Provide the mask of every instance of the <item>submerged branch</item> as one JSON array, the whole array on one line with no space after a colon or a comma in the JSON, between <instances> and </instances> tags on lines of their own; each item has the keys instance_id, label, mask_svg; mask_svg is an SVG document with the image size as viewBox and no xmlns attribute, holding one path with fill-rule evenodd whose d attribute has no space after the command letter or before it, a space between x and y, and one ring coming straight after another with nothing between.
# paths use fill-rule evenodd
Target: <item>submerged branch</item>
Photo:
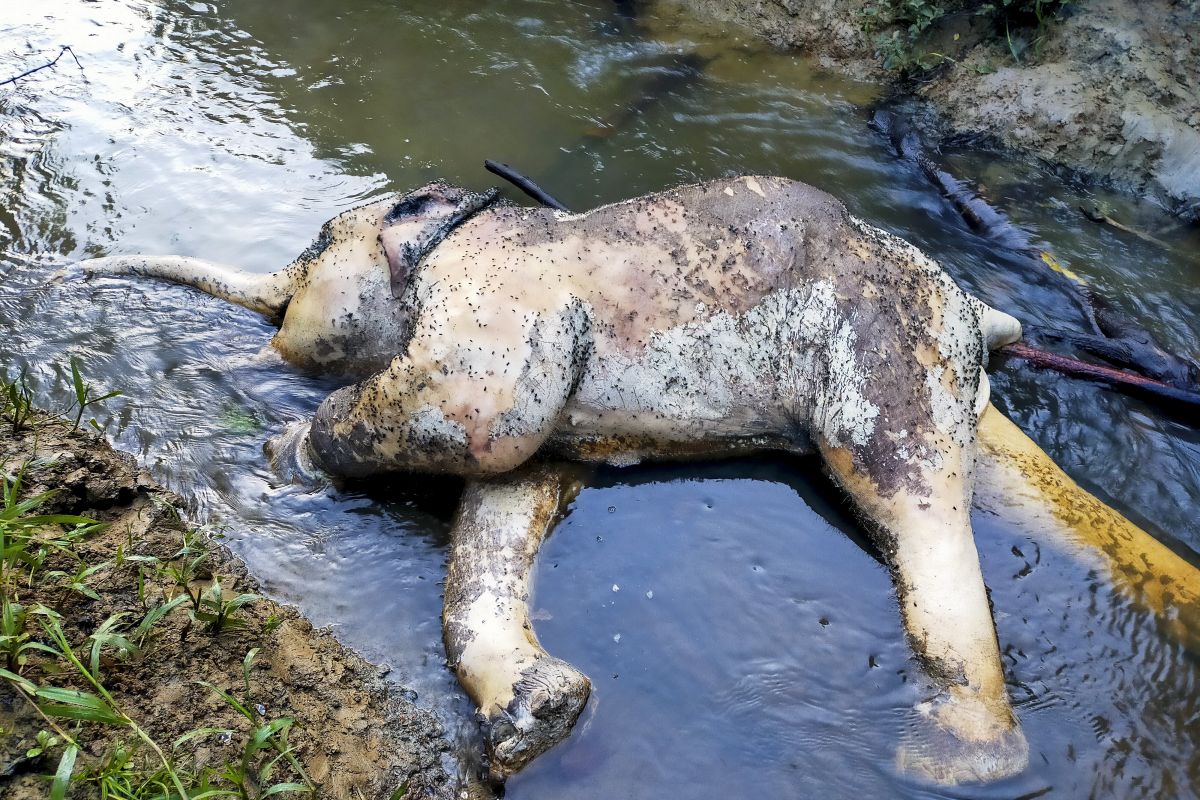
<instances>
[{"instance_id":1,"label":"submerged branch","mask_svg":"<svg viewBox=\"0 0 1200 800\"><path fill-rule=\"evenodd\" d=\"M1145 398L1153 398L1168 405L1183 409L1200 409L1200 393L1179 389L1162 382L1129 371L1089 363L1067 356L1039 349L1018 341L1000 348L995 353L1025 360L1036 366L1054 370L1069 376L1099 381L1131 394Z\"/></svg>"},{"instance_id":2,"label":"submerged branch","mask_svg":"<svg viewBox=\"0 0 1200 800\"><path fill-rule=\"evenodd\" d=\"M70 53L75 62L82 72L83 68L77 56L69 45L65 45L60 48L59 53L50 61L39 66L29 69L22 73L0 81L0 86L16 82L17 81L41 70L53 67L65 53Z\"/></svg>"},{"instance_id":3,"label":"submerged branch","mask_svg":"<svg viewBox=\"0 0 1200 800\"><path fill-rule=\"evenodd\" d=\"M871 126L887 137L895 156L915 164L924 176L948 201L971 228L1011 252L1023 257L1028 265L1040 271L1043 264L1061 276L1095 334L1072 337L1061 331L1055 334L1083 350L1110 360L1110 353L1120 353L1119 363L1150 381L1189 396L1199 396L1200 386L1196 380L1200 367L1195 361L1167 350L1150 331L1128 315L1118 310L1074 273L1063 266L1025 231L973 190L970 184L950 173L929 156L919 135L896 111L878 109L872 117ZM1092 218L1166 247L1165 243L1121 225L1108 218ZM1066 374L1079 375L1083 372L1059 369Z\"/></svg>"},{"instance_id":4,"label":"submerged branch","mask_svg":"<svg viewBox=\"0 0 1200 800\"><path fill-rule=\"evenodd\" d=\"M1080 205L1079 210L1084 216L1093 222L1106 225L1115 229L1134 236L1142 240L1167 250L1172 250L1172 246L1168 243L1147 233L1123 224L1105 213L1096 205L1090 208Z\"/></svg>"}]
</instances>

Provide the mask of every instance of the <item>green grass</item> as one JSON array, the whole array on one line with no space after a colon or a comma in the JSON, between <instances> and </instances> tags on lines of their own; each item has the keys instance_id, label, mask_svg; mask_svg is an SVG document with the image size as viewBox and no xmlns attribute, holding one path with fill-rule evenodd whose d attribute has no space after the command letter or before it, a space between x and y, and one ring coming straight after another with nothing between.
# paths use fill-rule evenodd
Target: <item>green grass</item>
<instances>
[{"instance_id":1,"label":"green grass","mask_svg":"<svg viewBox=\"0 0 1200 800\"><path fill-rule=\"evenodd\" d=\"M74 786L109 799L205 800L209 798L260 798L311 795L316 791L288 740L296 725L290 717L271 718L257 711L250 670L259 648L251 648L243 661L242 684L237 692L193 678L222 698L225 704L248 722L249 730L240 734L229 728L201 726L169 743L157 741L132 709L122 706L110 688L128 663L153 651L164 623L174 615L187 615L205 636L217 637L226 629L245 624L240 613L258 597L251 594L226 595L220 575L205 569L211 560L205 537L196 530L185 531L182 548L169 560L133 553L132 533L112 560L90 562L81 545L105 528L100 522L83 516L43 512L54 491L28 496L23 487L29 470L43 465L27 464L11 475L1 475L0 540L0 676L45 724L25 757L55 764L53 773L46 776L50 799L65 798ZM71 362L74 399L68 409L73 419L57 423L39 419L33 410L26 372L0 384L0 417L16 433L52 424L80 425L88 409L118 393L97 391L83 379L76 361ZM102 575L112 578L116 570L129 575L142 610L114 612L89 632L72 635L73 626L55 609L22 598L36 595L63 608L72 595L94 602L103 598L91 581ZM202 741L215 736L238 743L238 756L223 763L196 768L193 753ZM83 743L93 740L97 727L115 735L116 744L99 757L89 755ZM148 578L169 588L161 602L147 601L145 583Z\"/></svg>"},{"instance_id":2,"label":"green grass","mask_svg":"<svg viewBox=\"0 0 1200 800\"><path fill-rule=\"evenodd\" d=\"M119 390L104 392L98 392L93 385L84 380L79 369L78 359L72 356L70 362L73 389L75 397L70 410L75 413L73 424L73 429L78 429L86 411L90 407L122 394ZM102 429L93 417L88 423L98 431Z\"/></svg>"},{"instance_id":3,"label":"green grass","mask_svg":"<svg viewBox=\"0 0 1200 800\"><path fill-rule=\"evenodd\" d=\"M865 32L876 34L876 52L886 68L904 74L917 73L954 59L941 53L931 51L926 47L929 36L943 21L953 16L968 15L984 19L994 39L1005 43L1014 62L1022 63L1029 54L1037 52L1053 24L1058 21L1072 0L995 0L989 3L978 0L874 0L864 7L859 22Z\"/></svg>"},{"instance_id":4,"label":"green grass","mask_svg":"<svg viewBox=\"0 0 1200 800\"><path fill-rule=\"evenodd\" d=\"M29 383L27 368L22 368L17 374L15 378L10 379L6 370L3 378L0 378L0 419L9 424L14 434L18 433L26 427L34 412L32 389Z\"/></svg>"},{"instance_id":5,"label":"green grass","mask_svg":"<svg viewBox=\"0 0 1200 800\"><path fill-rule=\"evenodd\" d=\"M197 566L208 558L195 532L189 532L175 562L157 565L158 575L181 589L175 597L150 607L139 621L129 611L110 615L80 643L71 642L60 613L39 604L28 610L17 600L21 587L38 585L61 586L99 600L99 595L85 583L86 577L111 566L109 562L89 565L73 546L101 527L94 520L70 515L44 515L36 513L51 493L20 500L21 474L4 480L5 509L0 515L0 541L4 555L0 580L4 588L0 609L0 653L5 658L0 677L37 710L48 725L27 755L32 758L60 750L57 770L50 778L50 797L62 797L74 782L94 783L104 798L261 798L314 791L288 740L295 723L291 718L267 718L255 711L249 670L259 648L252 649L243 661L243 697L200 680L251 724L242 742L241 757L218 766L194 771L182 747L214 735L234 737L232 729L200 727L166 747L158 742L108 690L102 665L108 662L110 670L153 647L155 628L171 614L193 602L191 616L215 636L226 626L241 623L235 613L257 597L253 595L224 596L219 575L213 575L206 589L192 588ZM86 723L122 729L132 744L119 747L97 763L80 766L79 728ZM79 566L75 573L44 569L46 542L69 555ZM38 657L38 681L26 675L31 656ZM302 780L274 779L286 766ZM151 759L136 758L139 749L154 755Z\"/></svg>"},{"instance_id":6,"label":"green grass","mask_svg":"<svg viewBox=\"0 0 1200 800\"><path fill-rule=\"evenodd\" d=\"M6 368L0 375L0 421L8 424L14 435L32 427L35 416L34 394L27 367L22 367L13 377ZM84 378L78 357L70 356L69 362L72 396L62 414L67 420L49 419L48 424L69 423L73 430L80 427L88 410L97 406L105 401L123 395L119 390L104 391L98 389ZM87 423L99 432L101 427L95 418L90 418Z\"/></svg>"}]
</instances>

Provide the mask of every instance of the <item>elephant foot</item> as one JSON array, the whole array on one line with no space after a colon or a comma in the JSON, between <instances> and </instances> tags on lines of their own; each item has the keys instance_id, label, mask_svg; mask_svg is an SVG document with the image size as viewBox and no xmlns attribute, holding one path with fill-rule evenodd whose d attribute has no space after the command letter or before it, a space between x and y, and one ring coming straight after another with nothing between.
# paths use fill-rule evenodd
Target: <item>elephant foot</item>
<instances>
[{"instance_id":1,"label":"elephant foot","mask_svg":"<svg viewBox=\"0 0 1200 800\"><path fill-rule=\"evenodd\" d=\"M314 488L328 484L331 480L313 461L309 447L309 437L310 423L291 423L278 435L272 438L264 445L264 449L273 469L285 482Z\"/></svg>"},{"instance_id":2,"label":"elephant foot","mask_svg":"<svg viewBox=\"0 0 1200 800\"><path fill-rule=\"evenodd\" d=\"M952 700L941 699L919 705L916 710L921 718L904 734L896 756L896 767L901 772L922 780L944 785L991 782L1019 774L1028 766L1029 747L1021 728L1006 707L999 713L977 697L962 697Z\"/></svg>"},{"instance_id":3,"label":"elephant foot","mask_svg":"<svg viewBox=\"0 0 1200 800\"><path fill-rule=\"evenodd\" d=\"M496 782L502 782L533 759L567 737L571 731L590 694L591 685L588 678L569 664L551 656L542 656L521 672L518 681L513 684L513 699L504 709L496 711L484 721L484 732L489 758L489 777Z\"/></svg>"}]
</instances>

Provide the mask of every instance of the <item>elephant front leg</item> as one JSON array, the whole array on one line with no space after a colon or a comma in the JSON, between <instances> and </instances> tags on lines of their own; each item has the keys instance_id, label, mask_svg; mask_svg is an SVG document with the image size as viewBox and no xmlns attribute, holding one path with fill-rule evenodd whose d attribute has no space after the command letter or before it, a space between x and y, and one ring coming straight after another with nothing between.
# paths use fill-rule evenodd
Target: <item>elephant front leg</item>
<instances>
[{"instance_id":1,"label":"elephant front leg","mask_svg":"<svg viewBox=\"0 0 1200 800\"><path fill-rule=\"evenodd\" d=\"M972 456L949 443L940 454L941 468L914 467L890 493L880 488L888 482L878 471L879 463L861 463L847 450L825 445L822 452L833 474L864 512L891 567L907 634L929 683L929 695L916 707L916 718L907 729L896 756L899 770L943 784L994 780L1020 773L1028 763L1028 746L1007 697L996 634L969 519ZM894 482L896 471L887 476Z\"/></svg>"},{"instance_id":2,"label":"elephant front leg","mask_svg":"<svg viewBox=\"0 0 1200 800\"><path fill-rule=\"evenodd\" d=\"M587 677L567 663L545 653L533 631L528 612L529 579L538 549L578 484L567 475L549 467L535 466L497 477L469 481L465 490L453 529L443 617L443 634L447 654L464 689L477 705L482 718L492 780L502 780L568 736L589 695L591 686Z\"/></svg>"}]
</instances>

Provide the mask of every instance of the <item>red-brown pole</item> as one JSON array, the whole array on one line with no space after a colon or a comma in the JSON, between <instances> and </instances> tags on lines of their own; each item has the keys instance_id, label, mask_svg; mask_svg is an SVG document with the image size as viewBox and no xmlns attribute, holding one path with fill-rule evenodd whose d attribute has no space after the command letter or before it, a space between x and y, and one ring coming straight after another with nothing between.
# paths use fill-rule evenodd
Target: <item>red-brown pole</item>
<instances>
[{"instance_id":1,"label":"red-brown pole","mask_svg":"<svg viewBox=\"0 0 1200 800\"><path fill-rule=\"evenodd\" d=\"M1165 383L1129 371L1089 363L1067 356L1039 349L1018 341L995 350L999 354L1023 359L1037 366L1054 370L1067 375L1097 380L1138 393L1200 409L1200 393L1177 389Z\"/></svg>"}]
</instances>

